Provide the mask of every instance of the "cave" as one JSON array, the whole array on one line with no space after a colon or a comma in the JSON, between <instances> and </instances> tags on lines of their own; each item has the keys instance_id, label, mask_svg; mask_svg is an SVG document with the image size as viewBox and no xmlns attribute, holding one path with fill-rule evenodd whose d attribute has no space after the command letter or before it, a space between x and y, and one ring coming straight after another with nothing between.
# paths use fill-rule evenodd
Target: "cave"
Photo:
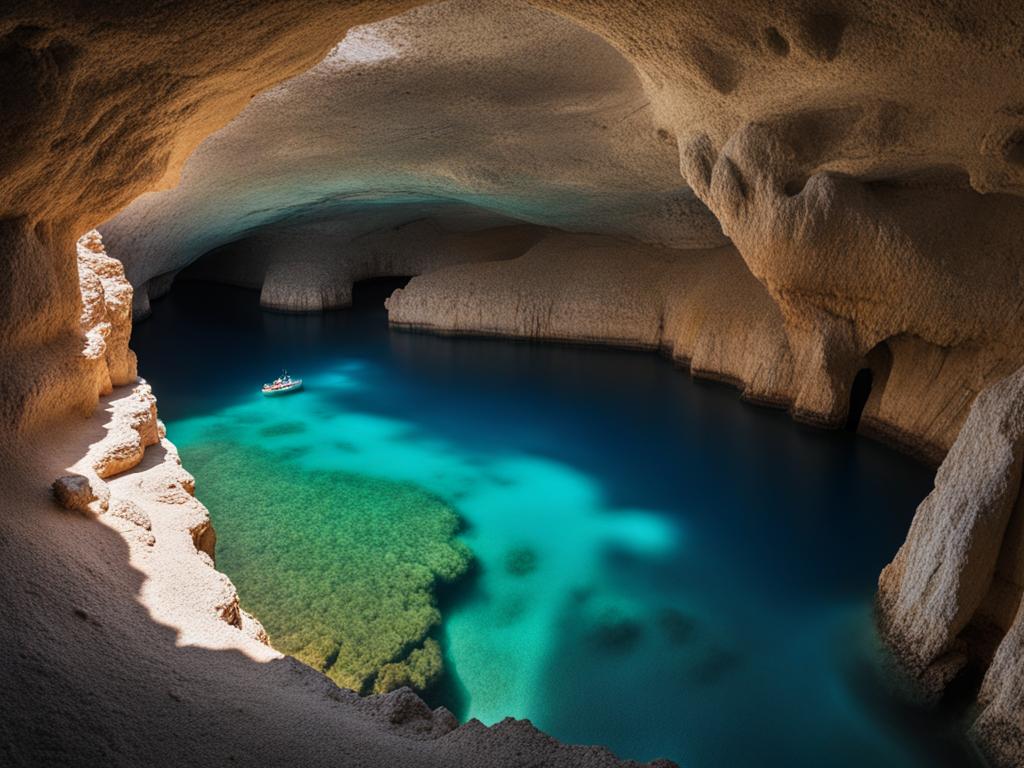
<instances>
[{"instance_id":1,"label":"cave","mask_svg":"<svg viewBox=\"0 0 1024 768\"><path fill-rule=\"evenodd\" d=\"M858 427L865 407L871 394L873 379L873 374L870 368L861 368L855 375L851 388L849 406L845 429L854 433Z\"/></svg>"},{"instance_id":2,"label":"cave","mask_svg":"<svg viewBox=\"0 0 1024 768\"><path fill-rule=\"evenodd\" d=\"M1020 494L1024 431L1024 109L1019 10L988 1L948 8L923 0L691 4L566 0L270 0L136 5L19 0L0 9L0 204L0 492L0 642L0 760L4 765L713 766L723 765L1024 766L1024 495Z\"/></svg>"}]
</instances>

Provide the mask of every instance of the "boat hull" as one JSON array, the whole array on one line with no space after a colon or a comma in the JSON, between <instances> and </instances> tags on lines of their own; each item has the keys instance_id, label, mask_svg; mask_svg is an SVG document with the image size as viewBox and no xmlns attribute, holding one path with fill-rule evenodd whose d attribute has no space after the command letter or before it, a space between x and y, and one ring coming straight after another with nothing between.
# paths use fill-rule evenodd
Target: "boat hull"
<instances>
[{"instance_id":1,"label":"boat hull","mask_svg":"<svg viewBox=\"0 0 1024 768\"><path fill-rule=\"evenodd\" d=\"M262 394L266 397L274 397L293 393L302 389L302 380L297 380L287 387L283 387L275 389L262 389Z\"/></svg>"}]
</instances>

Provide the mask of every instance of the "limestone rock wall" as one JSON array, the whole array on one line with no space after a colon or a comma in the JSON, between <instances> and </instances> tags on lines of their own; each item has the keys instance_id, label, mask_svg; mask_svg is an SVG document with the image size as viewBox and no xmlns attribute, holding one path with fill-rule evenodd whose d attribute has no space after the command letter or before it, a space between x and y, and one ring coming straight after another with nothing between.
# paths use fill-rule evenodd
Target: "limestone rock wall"
<instances>
[{"instance_id":1,"label":"limestone rock wall","mask_svg":"<svg viewBox=\"0 0 1024 768\"><path fill-rule=\"evenodd\" d=\"M352 239L343 221L340 229L333 221L291 228L274 227L245 240L217 249L186 270L181 279L198 279L260 289L262 306L281 311L316 311L350 306L354 282L375 277L417 275L456 263L499 260L519 256L543 235L543 229L527 225L511 225L476 231L448 231L432 219L419 219L403 225L372 231Z\"/></svg>"},{"instance_id":2,"label":"limestone rock wall","mask_svg":"<svg viewBox=\"0 0 1024 768\"><path fill-rule=\"evenodd\" d=\"M978 700L982 708L973 728L996 765L1019 765L1024 758L1020 724L1024 711L1024 691L1019 670L1022 649L1021 602L1024 586L1021 555L1024 550L1024 497L1021 493L1022 462L1024 458L1024 367L983 391L975 400L961 432L939 470L934 489L918 509L905 544L879 578L878 606L883 629L901 660L930 695L936 696L972 658L988 665Z\"/></svg>"},{"instance_id":3,"label":"limestone rock wall","mask_svg":"<svg viewBox=\"0 0 1024 768\"><path fill-rule=\"evenodd\" d=\"M99 233L93 230L77 240L75 270L65 277L78 290L77 314L72 325L63 311L55 315L50 313L52 299L63 290L51 284L53 295L40 290L41 286L32 285L32 274L17 274L1 288L23 310L10 317L21 321L4 325L3 332L6 344L0 351L0 385L0 434L53 422L69 413L88 415L95 406L98 396L109 393L112 387L133 382L137 376L135 355L130 349L132 290L118 261L106 255ZM19 243L41 256L42 241ZM46 227L37 227L36 234L48 232Z\"/></svg>"},{"instance_id":4,"label":"limestone rock wall","mask_svg":"<svg viewBox=\"0 0 1024 768\"><path fill-rule=\"evenodd\" d=\"M966 187L966 179L920 178L881 182L865 182L822 172L813 174L797 190L787 186L793 178L802 179L813 169L796 152L829 128L806 117L808 126L754 125L732 138L718 155L705 142L692 145L685 161L690 179L720 217L753 273L764 283L783 312L801 380L795 408L810 418L834 424L845 416L846 396L860 360L875 346L898 335L910 335L946 350L951 355L972 354L974 369L994 366L998 375L1024 361L1020 327L1024 287L1020 272L1024 256L1024 201L1011 195L982 194Z\"/></svg>"},{"instance_id":5,"label":"limestone rock wall","mask_svg":"<svg viewBox=\"0 0 1024 768\"><path fill-rule=\"evenodd\" d=\"M451 334L484 334L603 343L664 350L698 376L723 380L738 385L749 399L795 409L802 387L786 318L766 287L751 274L737 250L730 246L702 251L665 249L608 237L551 233L520 258L505 262L456 265L413 280L388 300L390 322L397 326ZM860 367L874 370L872 393L859 424L861 431L900 446L938 464L954 440L975 393L998 369L977 367L982 355L972 350L948 350L909 334L893 338L854 360L848 383Z\"/></svg>"},{"instance_id":6,"label":"limestone rock wall","mask_svg":"<svg viewBox=\"0 0 1024 768\"><path fill-rule=\"evenodd\" d=\"M781 318L765 291L751 276L732 247L696 252L680 252L602 236L552 233L519 258L507 261L452 266L412 280L406 288L395 291L387 301L390 323L395 326L450 334L481 334L602 343L649 349L663 348L696 369L742 382L752 398L784 402L789 388L790 364Z\"/></svg>"},{"instance_id":7,"label":"limestone rock wall","mask_svg":"<svg viewBox=\"0 0 1024 768\"><path fill-rule=\"evenodd\" d=\"M82 301L81 330L86 339L86 346L83 355L89 360L103 361L97 368L104 382L96 394L109 394L111 387L129 384L137 378L137 360L129 345L131 329L133 289L126 279L120 262L106 255L100 234L94 229L79 238L77 246L78 275Z\"/></svg>"}]
</instances>

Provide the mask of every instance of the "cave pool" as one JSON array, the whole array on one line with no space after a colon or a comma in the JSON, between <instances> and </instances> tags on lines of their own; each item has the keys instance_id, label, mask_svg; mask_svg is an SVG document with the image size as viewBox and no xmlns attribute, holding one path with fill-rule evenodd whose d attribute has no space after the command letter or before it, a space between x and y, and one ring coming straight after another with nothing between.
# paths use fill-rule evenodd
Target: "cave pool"
<instances>
[{"instance_id":1,"label":"cave pool","mask_svg":"<svg viewBox=\"0 0 1024 768\"><path fill-rule=\"evenodd\" d=\"M265 623L274 642L303 632L302 616L321 622L335 607L320 603L325 583L343 584L407 554L408 598L396 594L408 622L436 622L430 584L436 573L466 574L436 591L443 620L430 631L444 655L445 675L423 695L431 703L489 724L515 715L567 742L605 744L623 758L668 757L689 768L868 766L873 768L977 765L949 707L925 712L895 694L870 614L877 577L905 537L915 507L931 488L932 470L863 437L799 426L783 412L744 404L732 387L696 381L653 353L486 339L453 339L389 330L381 302L395 283L358 285L355 309L303 316L262 312L255 292L181 281L133 333L141 371L158 395L160 411L218 531L218 564L237 584L243 604ZM306 381L302 394L262 399L258 387L285 368ZM341 653L360 665L359 631L373 644L373 622L346 634ZM344 610L372 610L380 585L373 581ZM334 663L339 641L313 638L334 648L320 649Z\"/></svg>"}]
</instances>

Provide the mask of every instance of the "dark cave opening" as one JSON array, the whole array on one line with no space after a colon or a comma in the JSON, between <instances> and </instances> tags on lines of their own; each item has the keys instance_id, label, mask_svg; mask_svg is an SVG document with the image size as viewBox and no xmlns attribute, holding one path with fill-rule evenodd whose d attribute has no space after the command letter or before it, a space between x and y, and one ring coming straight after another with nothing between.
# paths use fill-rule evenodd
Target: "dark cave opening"
<instances>
[{"instance_id":1,"label":"dark cave opening","mask_svg":"<svg viewBox=\"0 0 1024 768\"><path fill-rule=\"evenodd\" d=\"M354 308L378 308L383 307L386 300L397 289L404 288L413 276L383 276L354 281L352 295L352 304Z\"/></svg>"},{"instance_id":2,"label":"dark cave opening","mask_svg":"<svg viewBox=\"0 0 1024 768\"><path fill-rule=\"evenodd\" d=\"M871 368L862 368L856 373L851 389L849 406L845 430L851 432L856 432L858 427L865 407L871 392L873 380L873 374Z\"/></svg>"}]
</instances>

